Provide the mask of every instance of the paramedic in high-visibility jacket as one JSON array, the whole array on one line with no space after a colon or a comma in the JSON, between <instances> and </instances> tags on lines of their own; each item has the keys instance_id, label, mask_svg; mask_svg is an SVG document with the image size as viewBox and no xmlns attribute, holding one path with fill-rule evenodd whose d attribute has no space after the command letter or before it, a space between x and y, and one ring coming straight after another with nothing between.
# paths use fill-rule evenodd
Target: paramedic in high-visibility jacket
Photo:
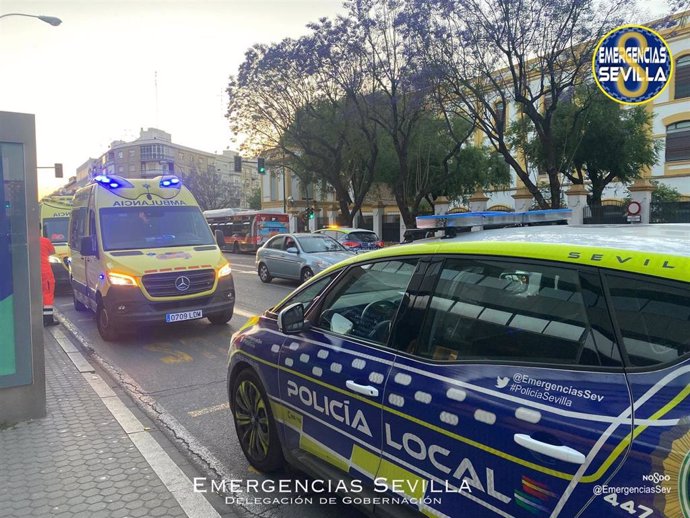
<instances>
[{"instance_id":1,"label":"paramedic in high-visibility jacket","mask_svg":"<svg viewBox=\"0 0 690 518\"><path fill-rule=\"evenodd\" d=\"M55 249L51 241L47 238L41 235L40 240L41 262L41 273L43 301L43 322L44 326L51 326L59 323L54 317L53 309L54 299L55 281L51 266L48 258L55 253Z\"/></svg>"}]
</instances>

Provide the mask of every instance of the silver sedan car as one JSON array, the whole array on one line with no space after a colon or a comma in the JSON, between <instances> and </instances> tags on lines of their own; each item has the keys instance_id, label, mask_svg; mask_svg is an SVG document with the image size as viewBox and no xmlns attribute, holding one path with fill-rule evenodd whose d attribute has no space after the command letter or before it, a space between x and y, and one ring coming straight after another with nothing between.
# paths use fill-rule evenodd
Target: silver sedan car
<instances>
[{"instance_id":1,"label":"silver sedan car","mask_svg":"<svg viewBox=\"0 0 690 518\"><path fill-rule=\"evenodd\" d=\"M258 275L262 282L269 283L273 277L298 280L303 283L317 273L336 263L356 255L346 249L335 240L325 235L304 233L295 233L291 234L281 234L270 239L257 251L256 260Z\"/></svg>"}]
</instances>

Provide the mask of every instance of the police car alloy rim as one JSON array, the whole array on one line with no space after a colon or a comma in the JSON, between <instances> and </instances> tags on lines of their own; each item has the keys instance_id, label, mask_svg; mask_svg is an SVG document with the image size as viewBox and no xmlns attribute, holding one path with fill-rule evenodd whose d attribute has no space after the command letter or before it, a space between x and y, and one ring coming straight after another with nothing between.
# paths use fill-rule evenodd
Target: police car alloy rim
<instances>
[{"instance_id":1,"label":"police car alloy rim","mask_svg":"<svg viewBox=\"0 0 690 518\"><path fill-rule=\"evenodd\" d=\"M269 419L266 408L266 404L258 388L250 380L243 380L238 386L235 393L234 415L238 434L244 450L253 459L259 461L267 457L269 448Z\"/></svg>"}]
</instances>

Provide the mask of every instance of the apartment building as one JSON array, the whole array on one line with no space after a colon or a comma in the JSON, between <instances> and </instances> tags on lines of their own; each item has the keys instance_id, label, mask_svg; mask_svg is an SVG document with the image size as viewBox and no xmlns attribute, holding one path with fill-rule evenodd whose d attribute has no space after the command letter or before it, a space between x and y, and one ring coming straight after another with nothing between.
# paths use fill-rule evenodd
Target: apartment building
<instances>
[{"instance_id":1,"label":"apartment building","mask_svg":"<svg viewBox=\"0 0 690 518\"><path fill-rule=\"evenodd\" d=\"M234 170L236 151L224 150L220 155L192 148L172 142L172 134L156 128L141 128L139 137L131 142L119 141L112 142L107 150L100 157L87 159L77 170L76 179L77 186L84 185L96 175L102 173L113 174L129 178L150 178L161 175L170 174L188 175L211 170L221 174L238 189L240 207L246 207L248 198L253 190L260 185L255 163L243 161L241 173Z\"/></svg>"}]
</instances>

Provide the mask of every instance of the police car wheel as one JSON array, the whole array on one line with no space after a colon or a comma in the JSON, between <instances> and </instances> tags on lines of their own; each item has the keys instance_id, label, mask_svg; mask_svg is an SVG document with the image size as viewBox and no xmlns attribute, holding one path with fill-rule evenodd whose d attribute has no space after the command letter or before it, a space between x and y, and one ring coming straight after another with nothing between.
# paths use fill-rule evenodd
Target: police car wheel
<instances>
[{"instance_id":1,"label":"police car wheel","mask_svg":"<svg viewBox=\"0 0 690 518\"><path fill-rule=\"evenodd\" d=\"M231 309L220 313L209 315L207 317L210 323L214 325L223 325L230 321L233 315L233 309Z\"/></svg>"},{"instance_id":2,"label":"police car wheel","mask_svg":"<svg viewBox=\"0 0 690 518\"><path fill-rule=\"evenodd\" d=\"M278 436L277 429L268 398L258 377L252 369L248 368L240 372L234 381L230 398L235 427L241 448L251 465L258 470L264 472L274 471L282 467L284 462Z\"/></svg>"},{"instance_id":3,"label":"police car wheel","mask_svg":"<svg viewBox=\"0 0 690 518\"><path fill-rule=\"evenodd\" d=\"M308 267L307 267L302 270L301 275L301 282L303 283L307 281L313 277L314 275L313 271Z\"/></svg>"},{"instance_id":4,"label":"police car wheel","mask_svg":"<svg viewBox=\"0 0 690 518\"><path fill-rule=\"evenodd\" d=\"M96 317L98 330L102 339L106 341L113 341L119 339L119 334L113 327L106 310L102 303L97 306Z\"/></svg>"},{"instance_id":5,"label":"police car wheel","mask_svg":"<svg viewBox=\"0 0 690 518\"><path fill-rule=\"evenodd\" d=\"M261 281L265 283L270 283L272 279L272 277L267 267L264 263L260 263L258 269L258 274Z\"/></svg>"}]
</instances>

